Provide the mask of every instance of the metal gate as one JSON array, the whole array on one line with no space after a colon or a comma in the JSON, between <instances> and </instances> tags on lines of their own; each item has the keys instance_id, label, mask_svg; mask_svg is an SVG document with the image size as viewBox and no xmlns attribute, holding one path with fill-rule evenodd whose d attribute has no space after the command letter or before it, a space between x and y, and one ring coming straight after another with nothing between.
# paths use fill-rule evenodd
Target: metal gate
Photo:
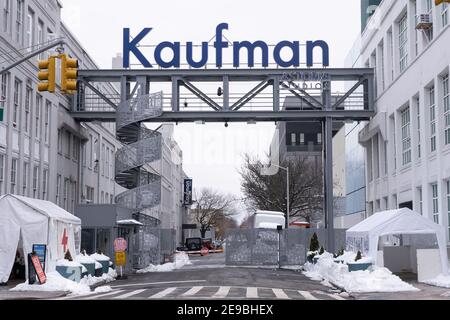
<instances>
[{"instance_id":1,"label":"metal gate","mask_svg":"<svg viewBox=\"0 0 450 320\"><path fill-rule=\"evenodd\" d=\"M327 234L325 229L289 229L280 231L269 229L233 229L226 232L226 265L239 266L276 266L280 265L284 266L303 265L306 261L308 251L311 237L315 232L318 236L320 244L327 248ZM338 250L345 247L345 229L335 229L335 245Z\"/></svg>"}]
</instances>

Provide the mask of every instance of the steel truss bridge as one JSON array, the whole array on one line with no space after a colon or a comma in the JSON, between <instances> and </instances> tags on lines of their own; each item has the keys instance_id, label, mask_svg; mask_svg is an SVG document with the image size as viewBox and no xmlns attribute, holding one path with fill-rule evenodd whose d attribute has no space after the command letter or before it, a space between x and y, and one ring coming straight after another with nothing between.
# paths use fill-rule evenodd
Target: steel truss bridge
<instances>
[{"instance_id":1,"label":"steel truss bridge","mask_svg":"<svg viewBox=\"0 0 450 320\"><path fill-rule=\"evenodd\" d=\"M129 190L115 198L117 203L132 209L136 215L154 207L161 202L161 179L148 164L161 158L161 134L146 127L143 123L222 122L278 122L319 121L323 123L324 203L329 240L329 244L334 244L333 211L333 171L332 154L333 122L366 121L375 115L374 102L374 69L191 69L187 70L171 69L157 70L151 69L126 70L80 70L78 75L79 85L78 91L73 100L71 114L77 121L84 122L96 121L107 122L116 122L117 139L125 145L116 155L116 182ZM152 89L163 86L163 91ZM286 104L287 98L295 103ZM329 249L332 253L335 248L331 245Z\"/></svg>"}]
</instances>

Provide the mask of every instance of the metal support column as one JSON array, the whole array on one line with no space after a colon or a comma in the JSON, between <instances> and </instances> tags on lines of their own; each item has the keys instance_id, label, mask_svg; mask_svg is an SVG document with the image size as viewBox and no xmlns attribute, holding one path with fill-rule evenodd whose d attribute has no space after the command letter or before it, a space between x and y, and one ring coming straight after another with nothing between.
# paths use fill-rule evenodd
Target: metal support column
<instances>
[{"instance_id":1,"label":"metal support column","mask_svg":"<svg viewBox=\"0 0 450 320\"><path fill-rule=\"evenodd\" d=\"M229 91L230 93L229 86L229 78L228 76L224 76L223 79L223 109L224 111L228 111L230 110L230 106Z\"/></svg>"},{"instance_id":2,"label":"metal support column","mask_svg":"<svg viewBox=\"0 0 450 320\"><path fill-rule=\"evenodd\" d=\"M172 77L172 99L171 104L173 113L174 112L179 112L180 110L180 103L179 86L179 82L180 78L178 77Z\"/></svg>"},{"instance_id":3,"label":"metal support column","mask_svg":"<svg viewBox=\"0 0 450 320\"><path fill-rule=\"evenodd\" d=\"M324 202L325 224L327 232L328 248L327 247L328 252L335 253L334 217L333 184L333 131L333 117L325 117L323 121L323 152L324 184ZM323 104L326 110L331 111L332 107L331 102L331 82L323 83L323 95L322 93Z\"/></svg>"},{"instance_id":4,"label":"metal support column","mask_svg":"<svg viewBox=\"0 0 450 320\"><path fill-rule=\"evenodd\" d=\"M273 78L273 111L276 112L280 110L280 77L277 76Z\"/></svg>"}]
</instances>

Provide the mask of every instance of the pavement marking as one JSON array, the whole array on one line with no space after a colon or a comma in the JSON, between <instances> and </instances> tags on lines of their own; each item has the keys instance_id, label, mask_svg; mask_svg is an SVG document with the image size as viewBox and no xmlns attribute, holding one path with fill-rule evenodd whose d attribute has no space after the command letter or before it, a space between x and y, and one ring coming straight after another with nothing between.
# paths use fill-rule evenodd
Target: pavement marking
<instances>
[{"instance_id":1,"label":"pavement marking","mask_svg":"<svg viewBox=\"0 0 450 320\"><path fill-rule=\"evenodd\" d=\"M315 292L315 293L328 296L336 300L346 300L346 299L336 294L332 294L317 290L313 292Z\"/></svg>"},{"instance_id":2,"label":"pavement marking","mask_svg":"<svg viewBox=\"0 0 450 320\"><path fill-rule=\"evenodd\" d=\"M114 291L107 293L98 295L94 295L86 297L80 298L81 300L92 299L90 298L95 299L96 299L104 297L109 296L116 294L122 293L125 290L116 290L118 291Z\"/></svg>"},{"instance_id":3,"label":"pavement marking","mask_svg":"<svg viewBox=\"0 0 450 320\"><path fill-rule=\"evenodd\" d=\"M183 294L181 295L184 296L193 296L198 293L198 292L204 288L203 286L195 286L197 287L193 287L189 290Z\"/></svg>"},{"instance_id":4,"label":"pavement marking","mask_svg":"<svg viewBox=\"0 0 450 320\"><path fill-rule=\"evenodd\" d=\"M258 288L253 287L249 287L247 288L246 297L251 299L254 298L259 298L258 295Z\"/></svg>"},{"instance_id":5,"label":"pavement marking","mask_svg":"<svg viewBox=\"0 0 450 320\"><path fill-rule=\"evenodd\" d=\"M176 287L171 287L173 288L168 288L156 294L155 294L148 298L149 299L158 299L166 297L168 295L177 289Z\"/></svg>"},{"instance_id":6,"label":"pavement marking","mask_svg":"<svg viewBox=\"0 0 450 320\"><path fill-rule=\"evenodd\" d=\"M278 299L290 299L286 293L281 289L272 289L273 292L277 298Z\"/></svg>"},{"instance_id":7,"label":"pavement marking","mask_svg":"<svg viewBox=\"0 0 450 320\"><path fill-rule=\"evenodd\" d=\"M218 291L211 297L216 298L225 298L228 294L231 288L232 287L220 287Z\"/></svg>"},{"instance_id":8,"label":"pavement marking","mask_svg":"<svg viewBox=\"0 0 450 320\"><path fill-rule=\"evenodd\" d=\"M142 290L138 290L132 291L122 295L114 297L114 299L124 299L134 296L143 292L147 290L148 289L140 289Z\"/></svg>"},{"instance_id":9,"label":"pavement marking","mask_svg":"<svg viewBox=\"0 0 450 320\"><path fill-rule=\"evenodd\" d=\"M441 295L441 296L446 297L450 297L450 291L446 292L442 294Z\"/></svg>"},{"instance_id":10,"label":"pavement marking","mask_svg":"<svg viewBox=\"0 0 450 320\"><path fill-rule=\"evenodd\" d=\"M124 285L113 286L112 288L121 288L137 286L155 285L164 284L186 283L191 283L206 282L206 280L189 280L187 281L173 281L161 282L143 283L138 283L134 284Z\"/></svg>"},{"instance_id":11,"label":"pavement marking","mask_svg":"<svg viewBox=\"0 0 450 320\"><path fill-rule=\"evenodd\" d=\"M306 300L319 300L319 299L313 296L310 292L306 291L298 291L298 293L302 295Z\"/></svg>"}]
</instances>

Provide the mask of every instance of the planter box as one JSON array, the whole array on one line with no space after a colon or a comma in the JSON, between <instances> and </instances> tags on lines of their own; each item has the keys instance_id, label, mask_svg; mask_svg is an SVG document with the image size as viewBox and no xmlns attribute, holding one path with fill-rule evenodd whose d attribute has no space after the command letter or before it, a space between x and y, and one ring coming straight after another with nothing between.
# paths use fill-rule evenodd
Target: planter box
<instances>
[{"instance_id":1,"label":"planter box","mask_svg":"<svg viewBox=\"0 0 450 320\"><path fill-rule=\"evenodd\" d=\"M109 271L109 265L110 261L109 260L107 261L98 261L101 265L102 263L102 273L106 273L106 275Z\"/></svg>"},{"instance_id":2,"label":"planter box","mask_svg":"<svg viewBox=\"0 0 450 320\"><path fill-rule=\"evenodd\" d=\"M82 267L70 267L60 266L56 266L56 271L62 276L67 279L74 281L78 283L81 281L82 275Z\"/></svg>"},{"instance_id":3,"label":"planter box","mask_svg":"<svg viewBox=\"0 0 450 320\"><path fill-rule=\"evenodd\" d=\"M95 263L81 263L87 270L87 275L95 276Z\"/></svg>"},{"instance_id":4,"label":"planter box","mask_svg":"<svg viewBox=\"0 0 450 320\"><path fill-rule=\"evenodd\" d=\"M101 277L103 273L103 268L97 268L99 269L95 269L95 277Z\"/></svg>"},{"instance_id":5,"label":"planter box","mask_svg":"<svg viewBox=\"0 0 450 320\"><path fill-rule=\"evenodd\" d=\"M372 266L372 265L371 261L370 263L347 263L348 267L350 272L357 271L364 271L368 269Z\"/></svg>"}]
</instances>

